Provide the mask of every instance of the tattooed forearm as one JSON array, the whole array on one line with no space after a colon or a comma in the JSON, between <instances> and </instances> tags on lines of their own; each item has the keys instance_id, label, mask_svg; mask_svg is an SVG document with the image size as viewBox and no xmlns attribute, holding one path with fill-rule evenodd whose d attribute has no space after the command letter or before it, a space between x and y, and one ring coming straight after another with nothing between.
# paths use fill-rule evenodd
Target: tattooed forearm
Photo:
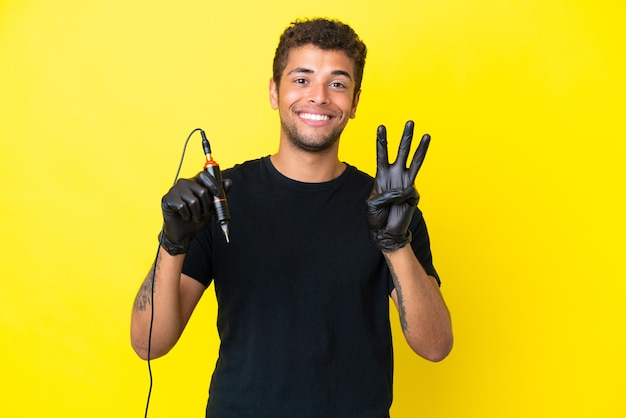
<instances>
[{"instance_id":1,"label":"tattooed forearm","mask_svg":"<svg viewBox=\"0 0 626 418\"><path fill-rule=\"evenodd\" d=\"M149 274L144 281L138 293L137 293L134 305L134 309L137 311L144 311L151 303L152 298L153 278L154 276L152 268Z\"/></svg>"},{"instance_id":2,"label":"tattooed forearm","mask_svg":"<svg viewBox=\"0 0 626 418\"><path fill-rule=\"evenodd\" d=\"M406 319L406 309L404 304L404 300L402 288L400 283L389 258L385 253L383 253L392 277L392 278L396 292L398 304L398 308L400 320L401 327L404 333L408 330L408 325Z\"/></svg>"},{"instance_id":3,"label":"tattooed forearm","mask_svg":"<svg viewBox=\"0 0 626 418\"><path fill-rule=\"evenodd\" d=\"M134 305L134 309L137 311L144 311L148 306L152 304L153 291L156 281L156 271L160 269L160 265L161 255L159 254L156 259L155 263L151 268L149 272L137 294Z\"/></svg>"}]
</instances>

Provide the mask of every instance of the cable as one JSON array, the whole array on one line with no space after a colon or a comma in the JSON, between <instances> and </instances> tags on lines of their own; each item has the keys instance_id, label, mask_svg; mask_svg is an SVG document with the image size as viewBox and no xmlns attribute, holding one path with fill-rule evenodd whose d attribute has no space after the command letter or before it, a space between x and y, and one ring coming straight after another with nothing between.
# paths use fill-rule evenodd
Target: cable
<instances>
[{"instance_id":1,"label":"cable","mask_svg":"<svg viewBox=\"0 0 626 418\"><path fill-rule=\"evenodd\" d=\"M149 409L153 385L153 375L151 365L151 345L153 329L154 315L154 291L156 268L160 249L162 242L162 238L160 238L151 274L151 295L150 302L151 310L148 338L147 357L147 365L149 376L149 386L144 414L144 418L147 418ZM185 142L182 153L176 173L174 178L173 185L175 185L178 179L184 160L187 146L193 134L197 131L203 132L201 128L196 128L190 132ZM160 237L163 237L164 223L162 226Z\"/></svg>"}]
</instances>

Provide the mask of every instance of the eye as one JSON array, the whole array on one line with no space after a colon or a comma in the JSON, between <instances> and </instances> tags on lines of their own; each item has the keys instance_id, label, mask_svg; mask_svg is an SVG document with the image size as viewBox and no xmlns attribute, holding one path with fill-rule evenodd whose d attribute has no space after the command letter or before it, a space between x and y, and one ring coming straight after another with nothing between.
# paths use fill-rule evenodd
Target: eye
<instances>
[{"instance_id":1,"label":"eye","mask_svg":"<svg viewBox=\"0 0 626 418\"><path fill-rule=\"evenodd\" d=\"M346 85L338 81L335 81L330 84L331 87L341 89L346 88Z\"/></svg>"},{"instance_id":2,"label":"eye","mask_svg":"<svg viewBox=\"0 0 626 418\"><path fill-rule=\"evenodd\" d=\"M295 84L306 84L307 82L308 81L304 78L296 78L294 81Z\"/></svg>"}]
</instances>

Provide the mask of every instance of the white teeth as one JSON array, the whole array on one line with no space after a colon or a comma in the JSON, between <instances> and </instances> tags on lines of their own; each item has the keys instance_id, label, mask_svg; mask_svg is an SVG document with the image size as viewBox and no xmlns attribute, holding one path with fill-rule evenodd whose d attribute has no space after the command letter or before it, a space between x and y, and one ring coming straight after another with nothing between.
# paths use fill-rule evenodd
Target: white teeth
<instances>
[{"instance_id":1,"label":"white teeth","mask_svg":"<svg viewBox=\"0 0 626 418\"><path fill-rule=\"evenodd\" d=\"M330 116L326 115L314 114L307 113L303 113L299 115L301 118L314 121L326 121L330 119Z\"/></svg>"}]
</instances>

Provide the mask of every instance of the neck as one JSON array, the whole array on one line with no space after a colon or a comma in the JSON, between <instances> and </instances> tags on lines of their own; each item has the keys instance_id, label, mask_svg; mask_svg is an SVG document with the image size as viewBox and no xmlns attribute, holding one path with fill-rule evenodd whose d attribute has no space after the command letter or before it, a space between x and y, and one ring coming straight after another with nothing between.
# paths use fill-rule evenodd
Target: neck
<instances>
[{"instance_id":1,"label":"neck","mask_svg":"<svg viewBox=\"0 0 626 418\"><path fill-rule=\"evenodd\" d=\"M272 163L279 172L290 179L307 183L319 183L332 180L340 176L346 168L345 164L339 161L336 147L327 151L314 153L281 145L277 153L269 157Z\"/></svg>"}]
</instances>

